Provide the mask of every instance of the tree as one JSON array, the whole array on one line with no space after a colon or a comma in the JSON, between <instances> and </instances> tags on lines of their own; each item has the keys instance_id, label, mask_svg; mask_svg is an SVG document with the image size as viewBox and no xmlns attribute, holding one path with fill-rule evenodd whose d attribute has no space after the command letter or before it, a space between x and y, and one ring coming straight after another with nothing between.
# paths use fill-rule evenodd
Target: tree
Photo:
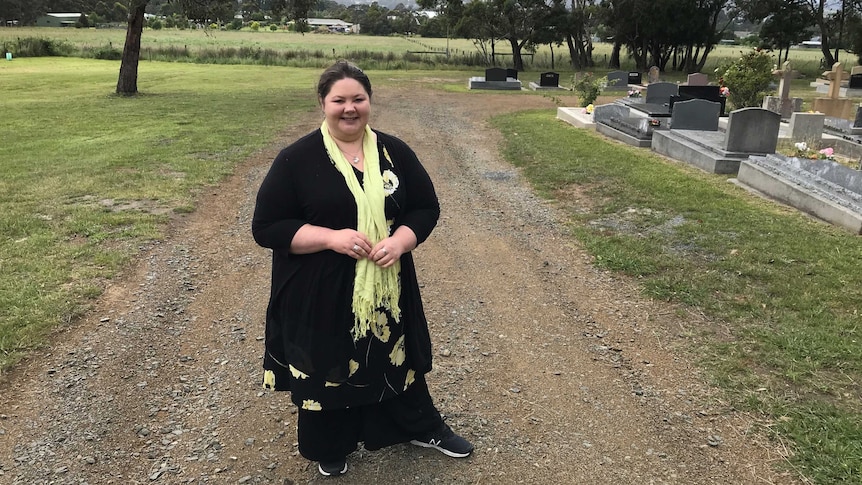
<instances>
[{"instance_id":1,"label":"tree","mask_svg":"<svg viewBox=\"0 0 862 485\"><path fill-rule=\"evenodd\" d=\"M778 57L779 64L787 60L790 47L807 39L809 35L809 29L813 24L809 11L794 2L777 2L775 11L763 21L759 36L762 40L761 46L779 50ZM784 50L784 58L782 61L781 54Z\"/></svg>"}]
</instances>

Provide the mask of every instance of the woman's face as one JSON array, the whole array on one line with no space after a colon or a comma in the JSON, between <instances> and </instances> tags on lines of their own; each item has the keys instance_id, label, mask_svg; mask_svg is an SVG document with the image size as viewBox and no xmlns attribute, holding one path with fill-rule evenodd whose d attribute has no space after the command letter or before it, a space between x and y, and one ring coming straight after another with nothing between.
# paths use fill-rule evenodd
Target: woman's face
<instances>
[{"instance_id":1,"label":"woman's face","mask_svg":"<svg viewBox=\"0 0 862 485\"><path fill-rule=\"evenodd\" d=\"M345 78L335 82L326 96L321 100L327 125L332 136L339 140L346 141L353 141L359 139L363 135L370 113L370 98L362 84L351 78Z\"/></svg>"}]
</instances>

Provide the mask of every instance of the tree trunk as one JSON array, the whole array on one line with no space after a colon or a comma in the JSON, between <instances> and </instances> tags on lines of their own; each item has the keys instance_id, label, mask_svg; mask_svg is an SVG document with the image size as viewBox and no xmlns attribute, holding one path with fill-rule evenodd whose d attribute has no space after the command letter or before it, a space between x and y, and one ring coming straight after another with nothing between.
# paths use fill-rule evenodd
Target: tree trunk
<instances>
[{"instance_id":1,"label":"tree trunk","mask_svg":"<svg viewBox=\"0 0 862 485\"><path fill-rule=\"evenodd\" d=\"M620 69L620 54L622 45L619 41L615 40L610 58L609 59L607 67L613 69Z\"/></svg>"},{"instance_id":2,"label":"tree trunk","mask_svg":"<svg viewBox=\"0 0 862 485\"><path fill-rule=\"evenodd\" d=\"M145 10L148 0L137 0L131 5L129 13L127 31L121 62L118 81L116 90L117 94L126 95L133 95L137 94L137 88L138 66L140 55L142 30L143 30Z\"/></svg>"},{"instance_id":3,"label":"tree trunk","mask_svg":"<svg viewBox=\"0 0 862 485\"><path fill-rule=\"evenodd\" d=\"M549 45L551 56L551 70L553 71L555 67L555 61L554 56L553 43L549 43Z\"/></svg>"},{"instance_id":4,"label":"tree trunk","mask_svg":"<svg viewBox=\"0 0 862 485\"><path fill-rule=\"evenodd\" d=\"M518 71L523 71L524 67L522 58L521 53L521 46L515 38L509 38L512 49L513 68Z\"/></svg>"}]
</instances>

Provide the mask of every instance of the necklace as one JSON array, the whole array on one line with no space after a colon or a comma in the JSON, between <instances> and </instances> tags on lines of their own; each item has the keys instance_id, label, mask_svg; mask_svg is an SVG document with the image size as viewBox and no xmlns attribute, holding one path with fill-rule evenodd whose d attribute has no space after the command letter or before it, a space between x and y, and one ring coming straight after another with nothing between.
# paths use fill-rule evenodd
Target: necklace
<instances>
[{"instance_id":1,"label":"necklace","mask_svg":"<svg viewBox=\"0 0 862 485\"><path fill-rule=\"evenodd\" d=\"M339 150L346 156L350 159L351 163L355 165L359 163L360 159L360 156L359 156L362 152L362 146L360 143L360 151L355 154L351 154L346 151L339 146Z\"/></svg>"}]
</instances>

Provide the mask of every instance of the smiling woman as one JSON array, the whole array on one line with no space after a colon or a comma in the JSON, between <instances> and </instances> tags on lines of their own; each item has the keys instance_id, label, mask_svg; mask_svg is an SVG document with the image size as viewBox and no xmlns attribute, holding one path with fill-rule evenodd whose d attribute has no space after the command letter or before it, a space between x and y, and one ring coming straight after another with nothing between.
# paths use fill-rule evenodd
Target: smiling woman
<instances>
[{"instance_id":1,"label":"smiling woman","mask_svg":"<svg viewBox=\"0 0 862 485\"><path fill-rule=\"evenodd\" d=\"M431 234L441 211L431 180L412 150L400 139L369 128L372 89L368 76L355 65L340 60L323 73L318 84L318 99L325 115L321 127L284 149L276 158L259 191L252 226L257 243L272 250L272 295L267 310L263 384L276 390L289 390L298 410L299 453L318 463L322 475L339 475L347 472L347 457L363 441L365 449L374 450L404 442L434 448L451 457L466 457L474 450L471 444L448 429L434 405L424 378L431 369L431 344L411 252Z\"/></svg>"}]
</instances>

